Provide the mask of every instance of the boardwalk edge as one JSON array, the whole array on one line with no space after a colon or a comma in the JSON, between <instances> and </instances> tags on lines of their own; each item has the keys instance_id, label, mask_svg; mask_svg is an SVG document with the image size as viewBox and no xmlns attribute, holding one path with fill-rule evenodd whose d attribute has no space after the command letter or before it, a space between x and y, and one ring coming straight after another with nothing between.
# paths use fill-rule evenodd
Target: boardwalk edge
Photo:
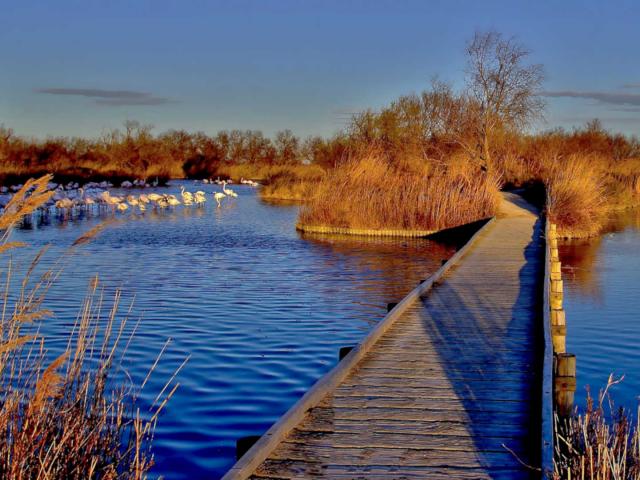
<instances>
[{"instance_id":1,"label":"boardwalk edge","mask_svg":"<svg viewBox=\"0 0 640 480\"><path fill-rule=\"evenodd\" d=\"M553 412L553 350L551 332L551 307L550 294L551 254L549 242L549 221L545 216L545 233L544 237L545 245L545 259L543 305L543 329L544 341L542 383L541 416L541 464L542 478L550 478L554 471L553 460L554 444L553 427L554 423Z\"/></svg>"}]
</instances>

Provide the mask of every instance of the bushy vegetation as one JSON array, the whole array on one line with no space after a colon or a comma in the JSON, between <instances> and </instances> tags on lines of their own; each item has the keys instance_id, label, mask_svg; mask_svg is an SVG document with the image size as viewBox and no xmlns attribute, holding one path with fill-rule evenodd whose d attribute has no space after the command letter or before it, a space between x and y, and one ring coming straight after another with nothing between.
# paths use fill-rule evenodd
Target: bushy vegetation
<instances>
[{"instance_id":1,"label":"bushy vegetation","mask_svg":"<svg viewBox=\"0 0 640 480\"><path fill-rule=\"evenodd\" d=\"M460 162L461 168L450 168L431 165L427 163L415 164L416 168L402 167L386 161L380 154L371 153L331 170L316 186L313 197L301 212L300 223L304 225L373 229L390 229L434 231L457 226L491 216L495 211L498 200L497 180L490 174L475 176L467 170L468 162Z\"/></svg>"},{"instance_id":2,"label":"bushy vegetation","mask_svg":"<svg viewBox=\"0 0 640 480\"><path fill-rule=\"evenodd\" d=\"M127 319L118 315L120 295L116 294L111 307L105 305L97 277L90 284L84 305L79 305L79 315L69 337L66 350L53 359L46 349L47 343L36 326L52 314L43 306L47 292L60 273L60 262L51 270L39 275L34 274L43 254L37 255L25 273L16 274L9 258L2 276L3 303L0 324L0 431L0 477L10 479L46 479L57 480L112 479L143 480L153 464L151 441L158 416L176 388L168 384L158 395L156 403L141 412L138 399L145 382L137 386L123 378L115 382L113 377L121 368L121 360L131 336L127 334ZM51 196L46 187L49 177L29 182L17 193L0 218L0 254L6 257L24 246L9 240L9 231L17 220L30 213ZM90 240L98 228L78 238L72 249Z\"/></svg>"},{"instance_id":3,"label":"bushy vegetation","mask_svg":"<svg viewBox=\"0 0 640 480\"><path fill-rule=\"evenodd\" d=\"M67 138L29 139L16 136L10 128L0 128L0 183L8 184L52 172L58 179L91 180L107 180L118 181L135 178L164 181L170 178L189 178L242 177L261 180L272 174L273 169L294 168L311 163L320 167L333 164L336 155L341 155L340 139L327 140L317 137L311 137L303 141L288 131L279 132L274 139L267 138L259 131L222 131L211 137L201 132L169 131L154 136L152 127L126 121L124 130L114 130L97 139Z\"/></svg>"}]
</instances>

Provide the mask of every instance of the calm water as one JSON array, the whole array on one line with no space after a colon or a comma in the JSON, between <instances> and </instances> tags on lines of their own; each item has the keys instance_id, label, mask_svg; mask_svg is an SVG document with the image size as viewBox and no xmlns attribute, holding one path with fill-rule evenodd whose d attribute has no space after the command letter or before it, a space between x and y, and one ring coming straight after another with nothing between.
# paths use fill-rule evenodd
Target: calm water
<instances>
[{"instance_id":1,"label":"calm water","mask_svg":"<svg viewBox=\"0 0 640 480\"><path fill-rule=\"evenodd\" d=\"M624 381L612 389L612 397L617 405L625 406L635 413L640 390L640 210L631 210L614 215L607 233L593 240L566 242L560 246L559 251L563 266L563 276L566 290L565 297L565 306L567 314L567 351L577 355L577 382L576 401L583 405L586 395L585 387L589 386L594 397L606 385L609 374L613 372L616 377L625 375Z\"/></svg>"},{"instance_id":2,"label":"calm water","mask_svg":"<svg viewBox=\"0 0 640 480\"><path fill-rule=\"evenodd\" d=\"M423 240L368 240L349 237L303 237L294 230L297 207L261 203L251 188L234 186L240 197L217 210L210 195L206 207L137 215L116 216L127 220L114 224L71 258L59 282L50 291L47 304L56 314L41 327L52 349L60 348L76 317L90 277L98 272L108 295L118 287L123 289L123 305L134 299L133 318L142 317L126 366L134 379L143 379L167 337L174 340L155 374L150 391L155 393L188 354L192 358L179 376L180 386L156 429L154 474L176 479L219 478L234 462L236 438L263 433L309 386L336 363L339 347L356 343L385 314L387 302L399 300L455 251L455 246ZM47 223L17 230L12 239L28 242L34 250L46 244L53 244L45 262L50 262L82 233L101 221L95 217L63 221L51 217ZM213 191L213 186L198 185L198 189ZM169 189L177 194L178 183Z\"/></svg>"}]
</instances>

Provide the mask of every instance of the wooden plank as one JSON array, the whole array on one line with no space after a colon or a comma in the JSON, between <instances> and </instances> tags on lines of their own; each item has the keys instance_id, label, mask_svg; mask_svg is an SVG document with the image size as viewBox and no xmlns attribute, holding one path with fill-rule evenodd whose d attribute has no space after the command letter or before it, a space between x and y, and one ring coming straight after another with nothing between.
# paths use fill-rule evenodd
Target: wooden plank
<instances>
[{"instance_id":1,"label":"wooden plank","mask_svg":"<svg viewBox=\"0 0 640 480\"><path fill-rule=\"evenodd\" d=\"M506 451L503 444L507 444L511 450L523 454L526 449L526 437L512 437L508 439L492 437L473 437L468 435L450 435L386 432L377 432L366 429L356 433L348 432L304 431L296 429L286 438L288 443L302 444L308 447L319 446L335 448L358 448L364 445L368 448L391 449L406 449L448 451L471 450L477 452L493 452L502 453Z\"/></svg>"},{"instance_id":2,"label":"wooden plank","mask_svg":"<svg viewBox=\"0 0 640 480\"><path fill-rule=\"evenodd\" d=\"M517 468L520 464L513 454L509 453L505 448L503 452L487 451L479 451L475 449L462 448L456 449L452 448L447 450L424 448L420 449L410 448L382 448L372 447L342 448L319 445L310 445L302 443L291 443L284 440L269 458L284 460L294 460L312 462L324 462L339 465L349 466L356 465L392 465L446 467L452 465L467 468L474 468L495 466Z\"/></svg>"},{"instance_id":3,"label":"wooden plank","mask_svg":"<svg viewBox=\"0 0 640 480\"><path fill-rule=\"evenodd\" d=\"M418 432L422 435L436 434L443 435L472 435L473 430L469 422L461 421L428 420L424 419L406 421L402 419L374 419L358 420L351 418L337 418L329 414L325 415L317 411L312 423L303 423L296 429L304 431L345 432L357 433L367 431L380 433L384 432L405 433L414 434ZM520 426L509 424L488 424L483 426L483 436L491 438L521 438L523 434ZM329 409L324 409L324 412L329 412Z\"/></svg>"},{"instance_id":4,"label":"wooden plank","mask_svg":"<svg viewBox=\"0 0 640 480\"><path fill-rule=\"evenodd\" d=\"M512 468L494 468L489 470L482 468L421 467L383 465L353 466L336 465L329 463L311 463L303 461L269 459L261 465L252 478L267 480L280 479L321 478L329 478L337 480L372 479L388 480L413 479L431 479L436 480L445 479L449 480L454 479L466 480L477 479L490 479L495 480L527 478L527 473L522 467Z\"/></svg>"},{"instance_id":5,"label":"wooden plank","mask_svg":"<svg viewBox=\"0 0 640 480\"><path fill-rule=\"evenodd\" d=\"M421 409L412 408L400 409L377 408L373 407L363 408L339 407L328 404L322 407L316 407L310 411L314 415L320 413L326 416L332 415L337 419L343 419L369 421L386 420L391 421L395 420L411 422L420 421L436 421L459 422L467 424L482 425L488 424L513 425L528 421L532 415L524 412L503 412L498 415L492 414L483 415L479 412L469 412L464 409L433 409L429 408ZM300 424L305 428L311 428L315 419L307 418Z\"/></svg>"}]
</instances>

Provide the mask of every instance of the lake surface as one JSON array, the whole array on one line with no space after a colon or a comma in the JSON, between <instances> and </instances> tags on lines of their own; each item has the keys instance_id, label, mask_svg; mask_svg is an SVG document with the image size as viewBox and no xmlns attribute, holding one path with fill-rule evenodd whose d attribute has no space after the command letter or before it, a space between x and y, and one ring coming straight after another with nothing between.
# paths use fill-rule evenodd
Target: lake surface
<instances>
[{"instance_id":1,"label":"lake surface","mask_svg":"<svg viewBox=\"0 0 640 480\"><path fill-rule=\"evenodd\" d=\"M301 236L294 228L298 207L262 203L250 187L233 186L240 197L217 208L209 192L205 208L178 208L173 211L115 215L119 220L71 257L61 277L49 293L46 305L56 313L40 327L50 349L62 349L93 275L99 274L108 301L118 287L123 291L123 314L133 300L133 320L142 317L125 366L134 379L141 382L168 337L173 339L147 390L155 395L188 354L191 360L177 378L181 385L157 425L154 447L156 465L152 477L162 475L168 479L208 479L220 477L235 461L235 442L239 437L262 434L322 375L336 363L339 347L356 344L385 314L387 302L398 301L455 252L456 245L417 239L367 239L352 237ZM113 214L69 219L49 218L14 231L13 240L28 242L32 252L47 244L53 245L43 261L46 268L81 234ZM211 192L220 187L185 183L190 190L200 189ZM179 194L179 181L167 189L157 190Z\"/></svg>"},{"instance_id":2,"label":"lake surface","mask_svg":"<svg viewBox=\"0 0 640 480\"><path fill-rule=\"evenodd\" d=\"M563 277L565 288L564 300L567 318L567 351L577 355L577 380L576 401L579 406L585 405L586 387L590 387L593 396L597 398L599 391L606 386L609 374L613 373L615 377L626 376L622 382L611 389L612 397L616 405L627 407L635 416L640 389L640 210L636 209L613 214L606 233L595 239L563 242L559 246L560 259L563 263Z\"/></svg>"}]
</instances>

